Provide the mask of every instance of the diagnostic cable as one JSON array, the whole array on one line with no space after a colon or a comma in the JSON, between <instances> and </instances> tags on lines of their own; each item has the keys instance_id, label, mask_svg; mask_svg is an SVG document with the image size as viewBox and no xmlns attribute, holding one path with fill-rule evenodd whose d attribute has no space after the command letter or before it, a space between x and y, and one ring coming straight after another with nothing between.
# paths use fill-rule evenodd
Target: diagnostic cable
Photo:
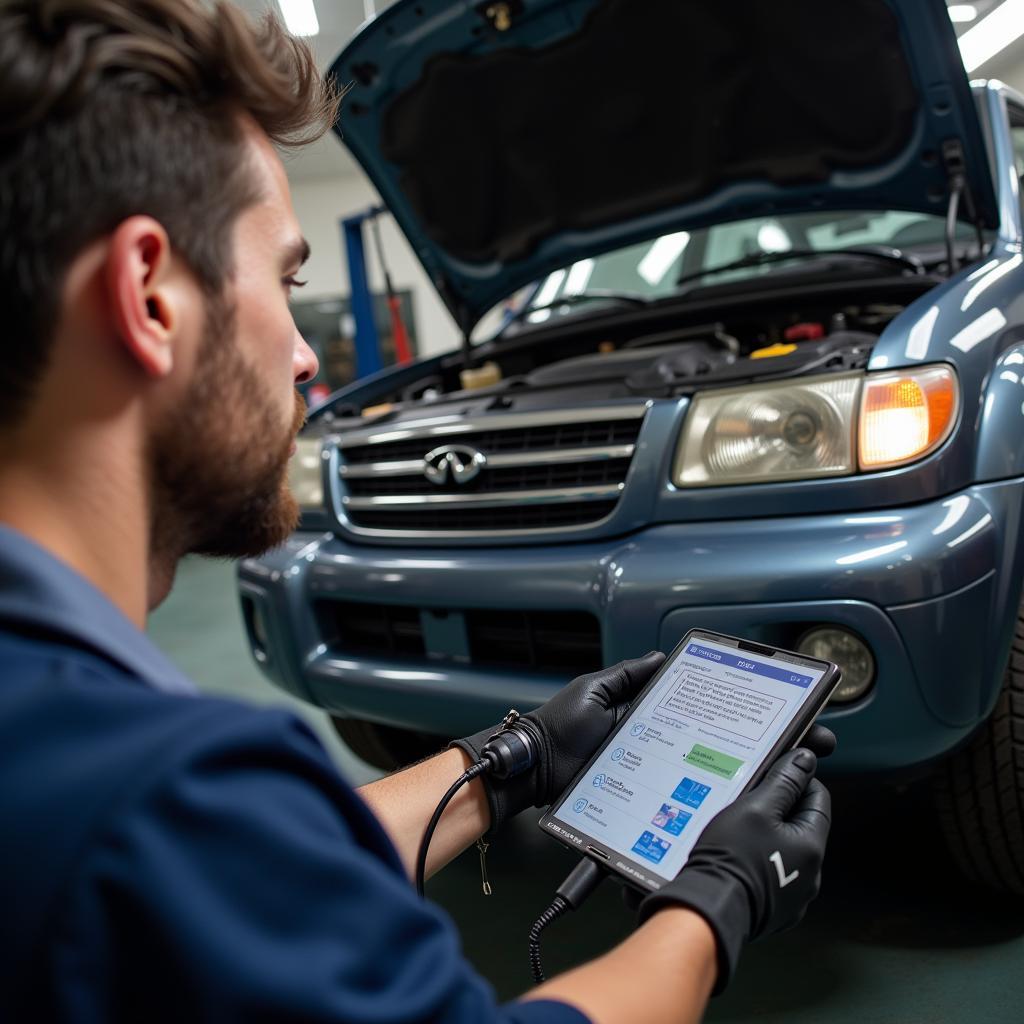
<instances>
[{"instance_id":1,"label":"diagnostic cable","mask_svg":"<svg viewBox=\"0 0 1024 1024\"><path fill-rule=\"evenodd\" d=\"M444 811L459 789L474 778L486 773L500 780L511 778L524 772L533 766L536 754L533 740L525 729L515 724L520 716L514 709L509 711L502 723L501 730L489 739L482 749L482 756L467 769L451 786L441 799L428 824L419 848L415 877L416 892L423 896L427 854L433 834Z\"/></svg>"},{"instance_id":2,"label":"diagnostic cable","mask_svg":"<svg viewBox=\"0 0 1024 1024\"><path fill-rule=\"evenodd\" d=\"M466 784L481 775L488 774L500 780L511 778L524 772L533 766L536 754L533 741L527 731L515 724L520 717L517 711L511 709L503 721L501 729L484 744L481 758L472 764L448 789L438 804L427 826L418 851L415 878L416 893L423 896L427 855L431 840L442 815L455 794ZM545 980L540 953L540 934L550 923L572 910L578 909L607 874L601 866L589 858L584 857L557 889L554 899L532 926L529 935L529 960L534 980L539 984ZM489 892L489 885L485 883L485 892Z\"/></svg>"},{"instance_id":3,"label":"diagnostic cable","mask_svg":"<svg viewBox=\"0 0 1024 1024\"><path fill-rule=\"evenodd\" d=\"M578 909L597 887L606 875L605 870L595 861L587 857L583 857L558 888L555 896L551 903L536 920L529 932L529 959L531 971L534 980L538 985L546 980L541 962L540 947L540 934L550 923L572 910Z\"/></svg>"}]
</instances>

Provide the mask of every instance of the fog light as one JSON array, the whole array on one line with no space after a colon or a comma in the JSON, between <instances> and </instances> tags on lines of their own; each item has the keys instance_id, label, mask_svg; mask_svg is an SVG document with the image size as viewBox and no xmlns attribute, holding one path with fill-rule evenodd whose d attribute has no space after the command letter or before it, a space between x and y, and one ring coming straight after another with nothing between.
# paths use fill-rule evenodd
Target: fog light
<instances>
[{"instance_id":1,"label":"fog light","mask_svg":"<svg viewBox=\"0 0 1024 1024\"><path fill-rule=\"evenodd\" d=\"M835 704L848 703L858 699L870 688L875 676L875 662L869 647L859 636L845 629L837 627L816 627L803 635L797 646L798 651L811 657L836 663L842 671L842 680L829 702Z\"/></svg>"},{"instance_id":2,"label":"fog light","mask_svg":"<svg viewBox=\"0 0 1024 1024\"><path fill-rule=\"evenodd\" d=\"M322 509L324 500L322 477L323 473L321 455L323 440L319 437L308 438L298 437L295 442L296 450L289 463L289 489L302 510Z\"/></svg>"}]
</instances>

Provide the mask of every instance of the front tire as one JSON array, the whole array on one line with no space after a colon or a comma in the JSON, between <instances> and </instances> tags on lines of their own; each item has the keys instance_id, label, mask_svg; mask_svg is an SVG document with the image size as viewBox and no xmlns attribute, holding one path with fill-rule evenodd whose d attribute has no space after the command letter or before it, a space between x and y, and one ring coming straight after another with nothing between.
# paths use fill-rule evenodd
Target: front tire
<instances>
[{"instance_id":1,"label":"front tire","mask_svg":"<svg viewBox=\"0 0 1024 1024\"><path fill-rule=\"evenodd\" d=\"M1024 895L1024 618L1018 615L1009 662L995 711L969 745L948 760L934 780L935 798L941 825L950 850L960 869L970 880L1006 894Z\"/></svg>"}]
</instances>

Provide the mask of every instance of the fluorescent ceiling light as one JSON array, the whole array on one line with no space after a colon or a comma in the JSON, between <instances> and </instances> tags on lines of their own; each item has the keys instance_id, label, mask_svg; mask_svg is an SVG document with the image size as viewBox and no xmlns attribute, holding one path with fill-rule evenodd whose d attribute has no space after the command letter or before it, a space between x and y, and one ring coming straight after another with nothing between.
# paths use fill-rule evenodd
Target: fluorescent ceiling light
<instances>
[{"instance_id":1,"label":"fluorescent ceiling light","mask_svg":"<svg viewBox=\"0 0 1024 1024\"><path fill-rule=\"evenodd\" d=\"M296 36L314 36L318 34L320 29L313 0L277 0L287 28L290 33Z\"/></svg>"},{"instance_id":2,"label":"fluorescent ceiling light","mask_svg":"<svg viewBox=\"0 0 1024 1024\"><path fill-rule=\"evenodd\" d=\"M658 238L639 263L637 269L640 276L652 287L658 285L675 261L685 248L690 238L690 233L683 231Z\"/></svg>"},{"instance_id":3,"label":"fluorescent ceiling light","mask_svg":"<svg viewBox=\"0 0 1024 1024\"><path fill-rule=\"evenodd\" d=\"M527 317L529 322L537 323L545 321L551 317L551 308L535 308L549 306L554 300L566 276L567 271L563 268L550 274L546 279L532 300L531 305L534 309Z\"/></svg>"},{"instance_id":4,"label":"fluorescent ceiling light","mask_svg":"<svg viewBox=\"0 0 1024 1024\"><path fill-rule=\"evenodd\" d=\"M975 6L971 4L957 4L948 6L948 13L952 22L957 23L966 23L974 21L977 17L977 10Z\"/></svg>"},{"instance_id":5,"label":"fluorescent ceiling light","mask_svg":"<svg viewBox=\"0 0 1024 1024\"><path fill-rule=\"evenodd\" d=\"M564 290L564 295L577 295L585 291L595 266L595 261L591 259L584 259L574 264L569 271Z\"/></svg>"},{"instance_id":6,"label":"fluorescent ceiling light","mask_svg":"<svg viewBox=\"0 0 1024 1024\"><path fill-rule=\"evenodd\" d=\"M553 302L566 276L566 270L561 269L551 273L541 287L533 301L532 305L536 307L545 306Z\"/></svg>"},{"instance_id":7,"label":"fluorescent ceiling light","mask_svg":"<svg viewBox=\"0 0 1024 1024\"><path fill-rule=\"evenodd\" d=\"M966 71L971 73L1024 34L1024 0L1005 0L1000 5L961 36L958 40Z\"/></svg>"},{"instance_id":8,"label":"fluorescent ceiling light","mask_svg":"<svg viewBox=\"0 0 1024 1024\"><path fill-rule=\"evenodd\" d=\"M793 248L791 240L787 232L776 222L767 222L760 227L757 234L758 245L765 252L788 252Z\"/></svg>"}]
</instances>

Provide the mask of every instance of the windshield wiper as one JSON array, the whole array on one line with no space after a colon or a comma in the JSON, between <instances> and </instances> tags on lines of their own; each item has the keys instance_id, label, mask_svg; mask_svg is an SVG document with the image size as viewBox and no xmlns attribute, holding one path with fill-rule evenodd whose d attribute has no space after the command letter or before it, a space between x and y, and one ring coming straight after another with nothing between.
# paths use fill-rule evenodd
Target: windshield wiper
<instances>
[{"instance_id":1,"label":"windshield wiper","mask_svg":"<svg viewBox=\"0 0 1024 1024\"><path fill-rule=\"evenodd\" d=\"M519 322L534 313L557 308L564 305L571 306L590 301L610 301L620 304L627 304L639 306L649 306L649 300L633 293L593 289L562 296L552 301L538 306L527 305L516 312L512 317L510 322Z\"/></svg>"},{"instance_id":2,"label":"windshield wiper","mask_svg":"<svg viewBox=\"0 0 1024 1024\"><path fill-rule=\"evenodd\" d=\"M831 256L849 256L884 262L910 270L915 274L925 274L925 265L917 257L895 248L880 247L876 249L834 248L822 249L793 249L785 251L757 252L723 264L680 276L675 283L677 288L685 284L717 273L791 260L806 260Z\"/></svg>"}]
</instances>

